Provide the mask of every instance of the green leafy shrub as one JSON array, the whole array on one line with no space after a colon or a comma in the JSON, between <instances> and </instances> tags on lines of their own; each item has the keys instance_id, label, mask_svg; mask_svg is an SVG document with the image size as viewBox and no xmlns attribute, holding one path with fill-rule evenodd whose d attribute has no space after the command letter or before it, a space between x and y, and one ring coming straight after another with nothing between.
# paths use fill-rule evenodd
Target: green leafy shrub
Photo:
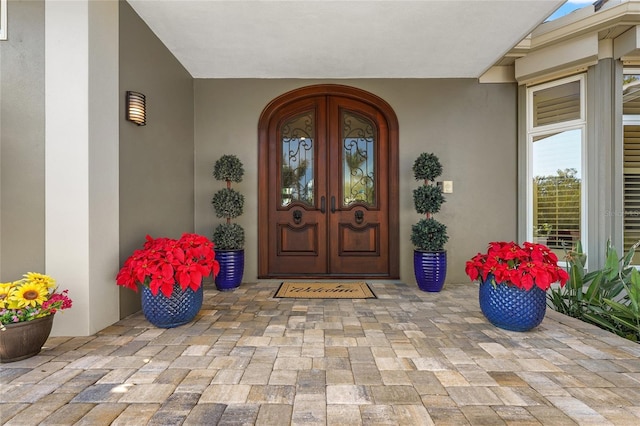
<instances>
[{"instance_id":1,"label":"green leafy shrub","mask_svg":"<svg viewBox=\"0 0 640 426\"><path fill-rule=\"evenodd\" d=\"M245 240L244 229L239 225L235 223L224 223L218 225L215 229L213 235L213 240L217 249L224 250L239 250L243 248Z\"/></svg>"},{"instance_id":2,"label":"green leafy shrub","mask_svg":"<svg viewBox=\"0 0 640 426\"><path fill-rule=\"evenodd\" d=\"M224 181L241 182L244 174L244 171L242 163L236 155L223 155L214 165L213 177L217 180Z\"/></svg>"},{"instance_id":3,"label":"green leafy shrub","mask_svg":"<svg viewBox=\"0 0 640 426\"><path fill-rule=\"evenodd\" d=\"M431 153L421 153L415 161L413 167L414 175L416 180L422 180L433 181L442 174L443 168L437 156Z\"/></svg>"},{"instance_id":4,"label":"green leafy shrub","mask_svg":"<svg viewBox=\"0 0 640 426\"><path fill-rule=\"evenodd\" d=\"M441 188L435 185L423 185L413 190L413 195L414 203L417 213L422 214L432 213L431 214L439 212L441 206L445 201Z\"/></svg>"},{"instance_id":5,"label":"green leafy shrub","mask_svg":"<svg viewBox=\"0 0 640 426\"><path fill-rule=\"evenodd\" d=\"M417 223L412 226L412 231L411 240L418 250L427 251L442 251L445 243L449 240L446 231L446 226L432 218L428 219L422 219Z\"/></svg>"},{"instance_id":6,"label":"green leafy shrub","mask_svg":"<svg viewBox=\"0 0 640 426\"><path fill-rule=\"evenodd\" d=\"M212 202L214 208L216 212L216 217L223 218L235 218L243 214L244 200L244 196L238 192L230 188L224 188L215 193Z\"/></svg>"},{"instance_id":7,"label":"green leafy shrub","mask_svg":"<svg viewBox=\"0 0 640 426\"><path fill-rule=\"evenodd\" d=\"M630 264L638 244L634 245L623 258L619 258L616 250L608 240L606 248L606 259L604 268L585 273L586 256L579 241L573 250L567 252L566 256L569 280L564 287L552 288L548 296L549 304L556 311L592 324L626 338L635 341L640 341L640 272Z\"/></svg>"}]
</instances>

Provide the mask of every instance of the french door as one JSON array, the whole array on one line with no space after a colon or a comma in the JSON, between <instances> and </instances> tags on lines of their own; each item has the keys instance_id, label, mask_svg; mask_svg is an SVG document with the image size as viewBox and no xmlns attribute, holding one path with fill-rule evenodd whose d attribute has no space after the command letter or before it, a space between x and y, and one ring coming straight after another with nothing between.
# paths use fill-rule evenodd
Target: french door
<instances>
[{"instance_id":1,"label":"french door","mask_svg":"<svg viewBox=\"0 0 640 426\"><path fill-rule=\"evenodd\" d=\"M333 85L323 85L296 90L277 99L266 108L261 117L259 128L260 140L259 157L259 277L368 277L395 278L398 274L397 122L391 108L379 98L356 89Z\"/></svg>"}]
</instances>

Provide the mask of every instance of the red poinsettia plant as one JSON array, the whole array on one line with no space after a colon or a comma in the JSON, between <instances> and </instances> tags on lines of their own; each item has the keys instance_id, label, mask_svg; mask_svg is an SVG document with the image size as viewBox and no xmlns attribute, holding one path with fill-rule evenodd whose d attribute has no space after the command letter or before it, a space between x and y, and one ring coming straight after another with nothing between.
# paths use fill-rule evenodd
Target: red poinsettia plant
<instances>
[{"instance_id":1,"label":"red poinsettia plant","mask_svg":"<svg viewBox=\"0 0 640 426\"><path fill-rule=\"evenodd\" d=\"M155 297L160 291L166 298L170 297L173 291L174 285L178 285L184 290L190 288L195 291L199 289L204 278L212 274L217 275L219 271L219 265L215 258L214 245L210 240L203 236L196 234L184 233L180 239L162 238L155 239L147 235L143 248L135 251L125 262L116 277L116 284L138 291L138 284L149 287Z\"/></svg>"},{"instance_id":2,"label":"red poinsettia plant","mask_svg":"<svg viewBox=\"0 0 640 426\"><path fill-rule=\"evenodd\" d=\"M553 283L559 282L563 287L569 277L567 272L557 264L558 260L557 256L546 245L526 242L521 246L513 242L490 242L487 253L479 253L466 263L466 273L472 281L480 278L484 281L490 279L493 284L501 283L514 286L528 291L535 286L547 291Z\"/></svg>"}]
</instances>

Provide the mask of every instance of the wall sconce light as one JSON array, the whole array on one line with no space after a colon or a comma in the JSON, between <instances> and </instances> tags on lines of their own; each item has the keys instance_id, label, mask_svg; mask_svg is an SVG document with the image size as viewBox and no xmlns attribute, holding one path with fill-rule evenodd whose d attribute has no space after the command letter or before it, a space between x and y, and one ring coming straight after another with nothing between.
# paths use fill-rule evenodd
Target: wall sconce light
<instances>
[{"instance_id":1,"label":"wall sconce light","mask_svg":"<svg viewBox=\"0 0 640 426\"><path fill-rule=\"evenodd\" d=\"M145 95L141 93L132 91L126 91L126 120L130 121L140 126L146 125L146 108Z\"/></svg>"}]
</instances>

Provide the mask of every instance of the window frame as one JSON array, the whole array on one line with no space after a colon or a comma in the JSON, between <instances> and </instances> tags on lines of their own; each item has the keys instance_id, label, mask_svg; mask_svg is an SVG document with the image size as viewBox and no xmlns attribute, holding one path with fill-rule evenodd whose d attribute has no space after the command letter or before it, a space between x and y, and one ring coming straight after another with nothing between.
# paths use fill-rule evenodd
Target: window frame
<instances>
[{"instance_id":1,"label":"window frame","mask_svg":"<svg viewBox=\"0 0 640 426\"><path fill-rule=\"evenodd\" d=\"M0 40L7 40L7 20L8 22L7 13L7 0L0 0Z\"/></svg>"},{"instance_id":2,"label":"window frame","mask_svg":"<svg viewBox=\"0 0 640 426\"><path fill-rule=\"evenodd\" d=\"M534 222L533 217L533 141L536 137L573 130L581 130L580 157L581 170L580 235L581 241L588 241L587 213L586 196L588 187L587 158L587 130L586 73L576 75L541 84L534 85L526 87L526 202L525 235L526 241L533 241L534 236L533 227ZM534 126L534 94L539 91L579 81L579 101L580 113L579 118L556 123L538 126Z\"/></svg>"},{"instance_id":3,"label":"window frame","mask_svg":"<svg viewBox=\"0 0 640 426\"><path fill-rule=\"evenodd\" d=\"M626 230L627 219L626 216L627 207L625 194L626 188L625 157L625 128L627 125L640 126L640 114L624 114L624 100L622 100L622 119L621 123L622 127L622 155L620 167L622 171L622 183L621 187L622 209L621 218L622 216L622 234L621 236L622 252L626 254L627 252L626 237L627 239ZM626 75L640 75L640 68L636 67L623 67L622 72L622 76L623 82ZM640 263L634 262L634 258L638 255L638 251L631 260L630 265L640 270ZM621 97L625 95L620 92Z\"/></svg>"}]
</instances>

